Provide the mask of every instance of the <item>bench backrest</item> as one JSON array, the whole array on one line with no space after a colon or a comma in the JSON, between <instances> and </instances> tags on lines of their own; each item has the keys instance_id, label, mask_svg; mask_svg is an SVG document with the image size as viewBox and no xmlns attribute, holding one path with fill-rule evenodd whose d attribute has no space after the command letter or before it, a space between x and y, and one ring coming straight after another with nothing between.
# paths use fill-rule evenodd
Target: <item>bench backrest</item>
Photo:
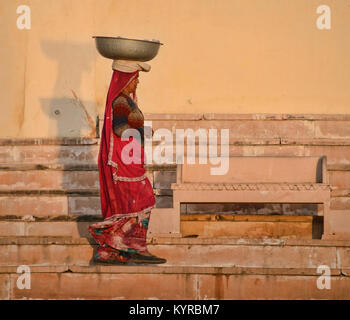
<instances>
[{"instance_id":1,"label":"bench backrest","mask_svg":"<svg viewBox=\"0 0 350 320\"><path fill-rule=\"evenodd\" d=\"M219 166L211 164L209 159L207 164L198 164L198 158L196 164L187 164L186 157L183 164L178 166L177 183L269 183L328 183L328 177L326 165L326 157L299 157L277 156L238 156L229 158L229 171L224 175L212 175L209 169Z\"/></svg>"}]
</instances>

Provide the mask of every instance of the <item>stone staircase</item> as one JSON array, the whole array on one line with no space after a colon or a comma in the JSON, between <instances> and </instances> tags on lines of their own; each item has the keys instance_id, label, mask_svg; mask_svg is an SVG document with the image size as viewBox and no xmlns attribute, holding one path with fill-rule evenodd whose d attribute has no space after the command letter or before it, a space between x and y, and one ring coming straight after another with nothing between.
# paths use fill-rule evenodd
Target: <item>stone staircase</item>
<instances>
[{"instance_id":1,"label":"stone staircase","mask_svg":"<svg viewBox=\"0 0 350 320\"><path fill-rule=\"evenodd\" d=\"M0 299L350 299L350 240L321 240L306 236L301 239L291 236L283 238L266 238L263 232L256 232L257 238L207 237L191 235L189 231L181 237L159 236L150 232L148 239L150 252L168 259L164 265L96 266L91 263L96 245L89 235L86 227L94 221L101 221L97 165L98 139L59 139L61 140L2 141L0 151ZM176 166L148 166L148 175L153 185L157 199L157 207L153 212L159 215L173 204L170 184L176 180ZM19 289L17 283L20 274L16 272L21 265L29 266L31 274L31 289ZM327 266L330 273L331 289L319 289L317 284L321 275L319 266ZM341 197L346 198L343 187ZM346 210L344 206L335 208ZM260 229L255 224L255 231Z\"/></svg>"},{"instance_id":2,"label":"stone staircase","mask_svg":"<svg viewBox=\"0 0 350 320\"><path fill-rule=\"evenodd\" d=\"M167 258L167 263L159 266L96 266L89 264L95 248L90 238L42 237L4 237L0 239L1 254L0 267L1 299L170 299L349 299L350 277L350 242L346 241L258 239L168 238L149 238L149 248L152 253ZM31 289L18 289L17 284L18 275L17 270L19 265L29 265L31 274ZM322 272L317 268L325 265L329 268L331 288L322 290L316 287Z\"/></svg>"}]
</instances>

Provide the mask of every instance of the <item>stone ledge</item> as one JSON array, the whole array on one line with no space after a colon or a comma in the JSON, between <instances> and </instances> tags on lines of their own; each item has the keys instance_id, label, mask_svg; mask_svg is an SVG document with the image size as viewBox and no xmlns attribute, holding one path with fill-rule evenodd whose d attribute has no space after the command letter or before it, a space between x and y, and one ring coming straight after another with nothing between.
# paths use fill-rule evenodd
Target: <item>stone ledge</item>
<instances>
[{"instance_id":1,"label":"stone ledge","mask_svg":"<svg viewBox=\"0 0 350 320\"><path fill-rule=\"evenodd\" d=\"M11 146L16 145L20 146L33 145L39 145L37 146L44 145L96 145L99 143L99 139L95 138L90 138L79 137L75 138L27 138L29 139L18 138L0 139L0 146Z\"/></svg>"},{"instance_id":2,"label":"stone ledge","mask_svg":"<svg viewBox=\"0 0 350 320\"><path fill-rule=\"evenodd\" d=\"M297 145L318 146L346 146L350 145L350 139L341 139L337 138L331 139L320 138L310 139L295 139L297 140L291 139L281 138L281 145Z\"/></svg>"},{"instance_id":3,"label":"stone ledge","mask_svg":"<svg viewBox=\"0 0 350 320\"><path fill-rule=\"evenodd\" d=\"M96 164L77 165L73 164L62 164L56 163L58 164L0 164L0 171L42 171L46 170L57 171L98 171L98 165Z\"/></svg>"},{"instance_id":4,"label":"stone ledge","mask_svg":"<svg viewBox=\"0 0 350 320\"><path fill-rule=\"evenodd\" d=\"M189 190L193 191L202 190L214 190L237 191L277 191L281 190L294 191L307 191L330 190L330 186L328 184L314 183L180 183L182 184L173 183L171 186L172 190Z\"/></svg>"},{"instance_id":5,"label":"stone ledge","mask_svg":"<svg viewBox=\"0 0 350 320\"><path fill-rule=\"evenodd\" d=\"M28 265L30 268L32 273L63 273L68 271L70 266L66 265ZM18 265L14 266L8 265L10 266L0 266L0 274L6 274L6 273L10 274L17 273L17 271Z\"/></svg>"},{"instance_id":6,"label":"stone ledge","mask_svg":"<svg viewBox=\"0 0 350 320\"><path fill-rule=\"evenodd\" d=\"M5 216L0 215L0 223L2 222L1 221L18 223L21 222L31 223L46 222L90 222L101 221L103 217L99 214L93 215L87 215L81 214L83 215L69 215L47 216L34 216L30 215L26 216L8 215L3 215Z\"/></svg>"},{"instance_id":7,"label":"stone ledge","mask_svg":"<svg viewBox=\"0 0 350 320\"><path fill-rule=\"evenodd\" d=\"M98 171L98 164L85 164L77 165L73 163L71 164L63 164L57 163L55 164L0 164L0 171L42 171L46 170L57 171ZM144 166L147 171L176 171L177 165L175 164L149 164Z\"/></svg>"},{"instance_id":8,"label":"stone ledge","mask_svg":"<svg viewBox=\"0 0 350 320\"><path fill-rule=\"evenodd\" d=\"M231 140L230 138L229 144L235 146L242 146L269 145L281 145L281 138L246 138L240 139L236 138L232 138ZM196 145L198 145L198 141L196 141Z\"/></svg>"},{"instance_id":9,"label":"stone ledge","mask_svg":"<svg viewBox=\"0 0 350 320\"><path fill-rule=\"evenodd\" d=\"M0 245L54 245L52 244L59 245L78 245L97 244L93 239L83 238L75 238L64 236L60 237L58 236L54 237L50 236L49 237L45 236L41 237L27 236L20 236L16 237L0 237Z\"/></svg>"},{"instance_id":10,"label":"stone ledge","mask_svg":"<svg viewBox=\"0 0 350 320\"><path fill-rule=\"evenodd\" d=\"M350 189L340 188L336 188L331 191L331 198L344 197L350 197Z\"/></svg>"},{"instance_id":11,"label":"stone ledge","mask_svg":"<svg viewBox=\"0 0 350 320\"><path fill-rule=\"evenodd\" d=\"M147 243L151 245L223 245L246 246L288 246L331 247L350 247L350 240L330 240L308 239L272 239L274 238L256 239L228 238L210 238L198 237L194 238L168 237L158 237L155 236L147 238ZM45 245L49 244L68 245L86 245L97 244L92 238L75 238L64 236L60 237L47 236L49 237L18 236L16 237L0 237L0 245Z\"/></svg>"},{"instance_id":12,"label":"stone ledge","mask_svg":"<svg viewBox=\"0 0 350 320\"><path fill-rule=\"evenodd\" d=\"M328 164L327 166L327 170L332 171L350 171L350 164Z\"/></svg>"},{"instance_id":13,"label":"stone ledge","mask_svg":"<svg viewBox=\"0 0 350 320\"><path fill-rule=\"evenodd\" d=\"M332 275L332 290L318 290L316 282L320 275L273 275L265 274L261 275L247 274L196 274L186 273L178 274L126 273L83 273L65 272L63 273L32 273L32 290L18 290L16 284L19 274L3 274L1 283L3 287L0 297L2 299L95 299L141 300L148 299L196 300L200 299L211 300L232 299L259 300L286 299L290 300L311 299L350 299L349 290L350 278L342 275ZM130 287L130 283L137 284Z\"/></svg>"},{"instance_id":14,"label":"stone ledge","mask_svg":"<svg viewBox=\"0 0 350 320\"><path fill-rule=\"evenodd\" d=\"M346 121L350 120L350 114L228 114L210 113L206 113L202 115L204 120L311 120Z\"/></svg>"},{"instance_id":15,"label":"stone ledge","mask_svg":"<svg viewBox=\"0 0 350 320\"><path fill-rule=\"evenodd\" d=\"M162 245L182 244L183 245L233 245L256 246L307 246L314 247L312 246L329 247L350 247L350 240L330 240L308 239L276 239L270 238L260 239L224 238L208 238L200 237L192 238L158 237L154 236L154 237L148 239L148 243L155 245L161 244Z\"/></svg>"},{"instance_id":16,"label":"stone ledge","mask_svg":"<svg viewBox=\"0 0 350 320\"><path fill-rule=\"evenodd\" d=\"M350 145L350 139L334 138L335 139L323 138L295 139L280 137L252 138L242 138L230 137L230 145L235 146L252 146L257 145L261 146L276 145L313 146L346 146ZM75 146L77 147L84 146L99 147L99 139L88 139L92 141L84 141L87 139L81 139L80 138L67 140L63 139L0 139L0 147L23 146L41 146L45 145L60 146ZM153 147L160 145L161 141L153 141ZM196 145L198 145L198 141L196 139Z\"/></svg>"},{"instance_id":17,"label":"stone ledge","mask_svg":"<svg viewBox=\"0 0 350 320\"><path fill-rule=\"evenodd\" d=\"M58 164L60 163L52 164L9 164L0 163L0 171L98 171L98 164L83 164L79 165L73 164ZM177 171L177 164L146 164L145 168L147 172L160 171ZM343 164L327 164L327 171L350 171L350 164Z\"/></svg>"},{"instance_id":18,"label":"stone ledge","mask_svg":"<svg viewBox=\"0 0 350 320\"><path fill-rule=\"evenodd\" d=\"M176 171L177 167L177 164L148 164L143 167L147 170L145 171Z\"/></svg>"},{"instance_id":19,"label":"stone ledge","mask_svg":"<svg viewBox=\"0 0 350 320\"><path fill-rule=\"evenodd\" d=\"M0 190L0 197L3 196L39 196L43 195L48 196L60 196L64 195L75 196L90 196L99 197L101 192L97 189L92 189L92 188L89 190L79 190L81 189L73 190L75 189L67 190L62 190L64 189L56 190L52 189L34 190Z\"/></svg>"},{"instance_id":20,"label":"stone ledge","mask_svg":"<svg viewBox=\"0 0 350 320\"><path fill-rule=\"evenodd\" d=\"M278 114L258 113L246 114L206 113L176 113L172 114L164 113L145 113L144 115L146 121L150 121L154 120L157 121L176 120L181 121L212 120L285 120L306 120L313 121L317 120L328 121L346 121L350 120L350 114ZM99 115L99 120L103 122L103 115Z\"/></svg>"},{"instance_id":21,"label":"stone ledge","mask_svg":"<svg viewBox=\"0 0 350 320\"><path fill-rule=\"evenodd\" d=\"M62 171L98 171L98 164L81 164L77 165L73 163L71 164L62 164L58 163L52 164L9 164L0 163L0 171L39 171L43 170ZM177 164L147 164L144 168L148 171L176 171L177 167ZM350 164L343 164L327 164L327 171L350 171ZM299 157L298 155L294 157Z\"/></svg>"},{"instance_id":22,"label":"stone ledge","mask_svg":"<svg viewBox=\"0 0 350 320\"><path fill-rule=\"evenodd\" d=\"M145 121L159 120L164 121L169 120L175 121L173 120L190 121L203 120L203 114L190 114L192 113L186 114L161 114L149 113L145 113L144 115L145 117Z\"/></svg>"},{"instance_id":23,"label":"stone ledge","mask_svg":"<svg viewBox=\"0 0 350 320\"><path fill-rule=\"evenodd\" d=\"M298 216L276 215L267 215L245 214L238 214L240 215L234 214L204 214L196 213L194 214L181 214L180 218L182 222L183 221L195 221L218 222L222 221L243 222L308 222L312 224L313 216Z\"/></svg>"},{"instance_id":24,"label":"stone ledge","mask_svg":"<svg viewBox=\"0 0 350 320\"><path fill-rule=\"evenodd\" d=\"M91 266L89 265L29 265L32 273L63 273L106 274L199 274L222 275L273 275L277 276L282 275L296 276L300 275L307 276L320 276L317 272L317 268L275 268L253 267L240 267L234 266L230 267L212 266L195 266L185 266L169 265L165 266L135 265L116 266L102 265ZM18 266L0 266L0 274L17 274L17 270ZM348 268L339 269L337 268L331 268L331 276L349 276Z\"/></svg>"}]
</instances>

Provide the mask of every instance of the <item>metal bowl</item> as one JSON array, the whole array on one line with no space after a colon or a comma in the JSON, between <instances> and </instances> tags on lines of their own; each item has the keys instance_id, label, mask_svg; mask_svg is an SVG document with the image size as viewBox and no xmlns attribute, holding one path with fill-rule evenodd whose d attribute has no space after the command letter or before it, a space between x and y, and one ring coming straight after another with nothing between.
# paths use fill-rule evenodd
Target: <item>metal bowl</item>
<instances>
[{"instance_id":1,"label":"metal bowl","mask_svg":"<svg viewBox=\"0 0 350 320\"><path fill-rule=\"evenodd\" d=\"M149 40L145 40L131 39L119 37L114 37L94 36L97 50L104 57L109 59L118 60L134 60L143 62L151 60L157 55L159 48L162 43L156 40L151 41Z\"/></svg>"}]
</instances>

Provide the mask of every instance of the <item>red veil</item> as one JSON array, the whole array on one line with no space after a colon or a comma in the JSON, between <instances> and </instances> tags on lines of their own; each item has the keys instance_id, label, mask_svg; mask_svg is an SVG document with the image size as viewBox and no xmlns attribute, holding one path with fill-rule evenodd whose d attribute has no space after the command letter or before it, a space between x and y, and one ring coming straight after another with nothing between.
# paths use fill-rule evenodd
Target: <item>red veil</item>
<instances>
[{"instance_id":1,"label":"red veil","mask_svg":"<svg viewBox=\"0 0 350 320\"><path fill-rule=\"evenodd\" d=\"M139 71L128 73L114 70L111 81L108 93L104 118L104 123L101 137L98 164L100 180L100 187L102 216L105 219L115 215L119 217L123 215L128 217L132 216L136 216L142 213L149 212L155 204L155 200L152 187L145 175L144 162L144 151L140 144L141 158L137 163L126 164L122 161L121 154L123 147L129 143L133 138L128 141L123 141L113 132L113 119L112 104L114 100L131 81L138 76ZM133 143L138 144L135 138Z\"/></svg>"}]
</instances>

